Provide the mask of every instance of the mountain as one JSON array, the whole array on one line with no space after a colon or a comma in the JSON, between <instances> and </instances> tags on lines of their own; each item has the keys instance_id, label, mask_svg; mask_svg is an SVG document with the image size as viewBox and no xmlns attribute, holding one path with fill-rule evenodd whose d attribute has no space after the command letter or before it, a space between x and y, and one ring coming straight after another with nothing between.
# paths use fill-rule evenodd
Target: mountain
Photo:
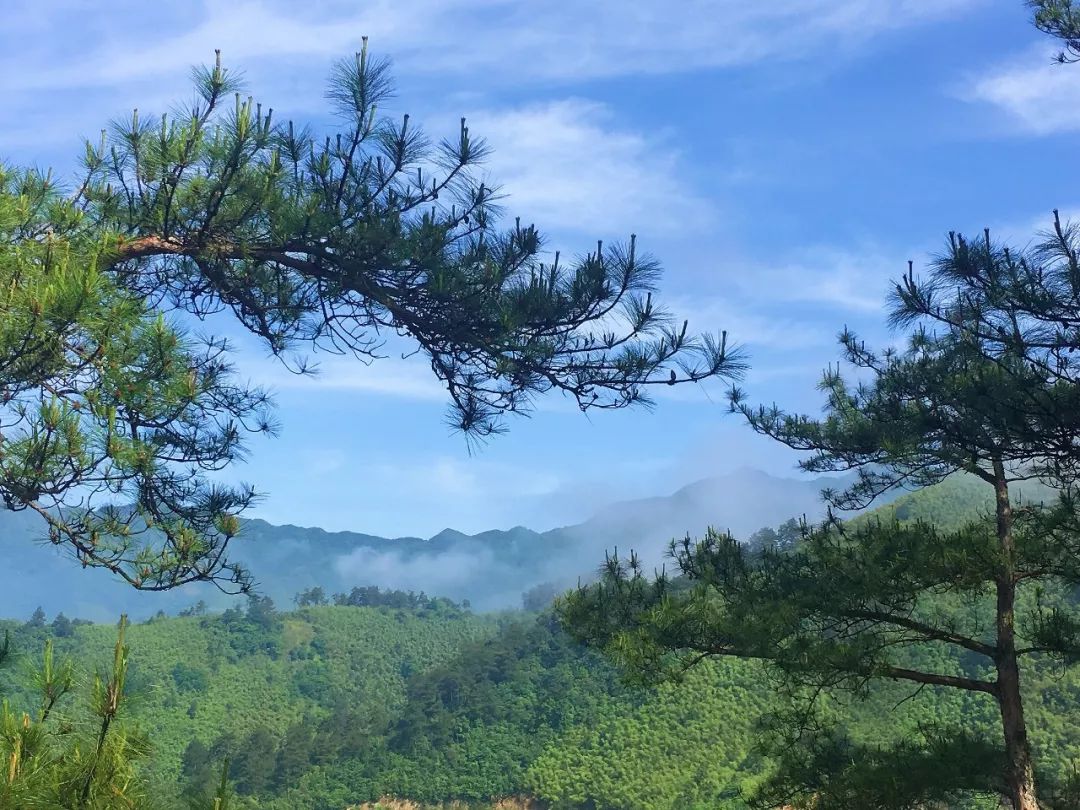
<instances>
[{"instance_id":1,"label":"mountain","mask_svg":"<svg viewBox=\"0 0 1080 810\"><path fill-rule=\"evenodd\" d=\"M448 528L428 539L412 537L388 538L354 532L328 532L320 528L270 524L260 519L246 520L241 534L230 547L234 557L252 570L261 590L280 604L287 604L297 592L318 585L328 592L347 591L353 586L376 585L470 601L474 608L486 610L519 605L522 592L545 581L563 588L590 574L601 564L607 551L636 549L650 565L662 565L667 543L688 533L699 536L710 525L743 537L764 526L775 526L792 517L817 518L823 511L819 491L842 480L834 478L800 479L775 477L756 470L746 469L689 484L671 494L603 506L582 523L540 533L521 526L469 535ZM105 621L124 611L139 619L161 610L172 614L202 599L213 609L228 606L234 599L205 584L193 585L160 594L140 593L98 571L86 571L49 545L36 542L45 534L36 514L0 510L0 586L7 616L27 616L39 605L51 616L61 611L69 616Z\"/></svg>"},{"instance_id":2,"label":"mountain","mask_svg":"<svg viewBox=\"0 0 1080 810\"><path fill-rule=\"evenodd\" d=\"M812 479L797 479L777 477L755 469L744 468L727 475L709 478L690 484L669 495L613 504L606 507L584 523L566 530L580 538L593 534L612 540L624 535L634 540L634 547L640 551L642 539L651 550L657 542L664 545L672 538L701 535L709 527L729 531L736 537L744 537L765 526L775 526L792 517L816 518L824 513L820 492L827 487L842 486L845 479L836 477L820 477Z\"/></svg>"}]
</instances>

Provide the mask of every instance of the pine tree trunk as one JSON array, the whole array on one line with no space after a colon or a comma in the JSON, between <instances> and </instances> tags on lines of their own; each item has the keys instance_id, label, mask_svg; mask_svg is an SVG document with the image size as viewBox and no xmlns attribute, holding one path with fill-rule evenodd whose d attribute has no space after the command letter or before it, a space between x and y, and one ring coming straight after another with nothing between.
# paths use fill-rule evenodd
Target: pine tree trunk
<instances>
[{"instance_id":1,"label":"pine tree trunk","mask_svg":"<svg viewBox=\"0 0 1080 810\"><path fill-rule=\"evenodd\" d=\"M998 646L996 663L997 675L997 693L1004 735L1006 758L1006 781L1014 810L1038 810L1033 763L1028 739L1020 689L1020 678L1015 646L1014 614L1015 610L1015 585L1010 574L1009 581L999 581L997 588L997 614Z\"/></svg>"},{"instance_id":2,"label":"pine tree trunk","mask_svg":"<svg viewBox=\"0 0 1080 810\"><path fill-rule=\"evenodd\" d=\"M1015 640L1015 606L1016 590L1015 551L1012 530L1012 511L1004 470L999 461L995 463L995 476L997 531L1002 560L1002 564L997 583L997 649L996 653L997 693L1004 735L1006 758L1006 783L1014 810L1038 810L1033 761L1027 734L1020 689L1020 679Z\"/></svg>"}]
</instances>

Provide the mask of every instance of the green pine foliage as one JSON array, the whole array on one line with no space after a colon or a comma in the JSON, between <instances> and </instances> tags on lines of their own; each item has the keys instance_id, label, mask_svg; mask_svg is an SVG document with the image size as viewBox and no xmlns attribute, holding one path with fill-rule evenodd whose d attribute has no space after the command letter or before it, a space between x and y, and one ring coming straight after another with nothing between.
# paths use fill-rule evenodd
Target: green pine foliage
<instances>
[{"instance_id":1,"label":"green pine foliage","mask_svg":"<svg viewBox=\"0 0 1080 810\"><path fill-rule=\"evenodd\" d=\"M242 584L245 573L221 560L221 552L240 527L236 515L252 501L251 490L211 483L205 473L230 463L242 450L243 425L254 431L271 432L266 393L236 383L223 340L198 341L187 335L100 267L104 234L90 225L91 217L49 175L0 167L0 420L4 428L0 444L0 496L6 508L37 512L50 540L87 566L104 568L138 588L158 590L203 578Z\"/></svg>"},{"instance_id":2,"label":"green pine foliage","mask_svg":"<svg viewBox=\"0 0 1080 810\"><path fill-rule=\"evenodd\" d=\"M138 766L152 752L148 739L130 724L127 715L127 677L129 673L129 652L126 642L127 621L122 617L118 629L111 630L116 637L110 662L81 683L70 660L57 660L51 638L44 642L40 660L29 667L27 704L22 707L10 702L5 692L0 707L0 808L7 810L107 810L118 808L137 810L153 807L148 784ZM0 652L0 664L10 664L14 654L10 632L6 632Z\"/></svg>"}]
</instances>

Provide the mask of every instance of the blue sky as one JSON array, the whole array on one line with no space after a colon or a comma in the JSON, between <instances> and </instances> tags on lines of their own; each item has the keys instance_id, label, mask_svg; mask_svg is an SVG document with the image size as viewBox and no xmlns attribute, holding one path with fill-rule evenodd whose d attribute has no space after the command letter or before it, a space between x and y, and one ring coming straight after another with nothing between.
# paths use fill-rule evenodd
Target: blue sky
<instances>
[{"instance_id":1,"label":"blue sky","mask_svg":"<svg viewBox=\"0 0 1080 810\"><path fill-rule=\"evenodd\" d=\"M814 410L819 372L835 355L835 334L845 323L875 341L887 340L880 303L891 279L938 249L950 229L973 232L987 225L1022 242L1047 223L1050 209L1076 210L1075 149L1080 120L1080 69L1052 65L1053 44L1032 28L1021 0L734 0L546 2L535 0L337 0L143 3L139 0L6 0L0 38L0 159L72 173L81 139L136 106L147 115L189 98L188 70L221 47L226 64L244 70L249 92L284 117L330 127L324 85L332 60L353 53L366 33L374 51L393 58L399 92L388 114L409 113L433 135L453 134L461 114L495 150L486 170L510 195L505 207L548 233L548 245L575 254L636 231L641 246L662 260L665 302L700 331L726 330L750 351L754 368L744 385L756 399ZM673 491L692 480L749 466L789 475L796 459L726 415L722 387L666 389L655 410L584 415L559 398L543 400L531 418L512 420L509 433L474 453L443 424L445 397L421 360L390 359L369 367L323 356L318 379L293 378L241 336L236 362L243 374L276 388L282 437L252 440L249 460L236 473L267 494L254 514L275 522L394 535L429 535L448 525L467 532L523 524L542 529L579 520L609 501Z\"/></svg>"}]
</instances>

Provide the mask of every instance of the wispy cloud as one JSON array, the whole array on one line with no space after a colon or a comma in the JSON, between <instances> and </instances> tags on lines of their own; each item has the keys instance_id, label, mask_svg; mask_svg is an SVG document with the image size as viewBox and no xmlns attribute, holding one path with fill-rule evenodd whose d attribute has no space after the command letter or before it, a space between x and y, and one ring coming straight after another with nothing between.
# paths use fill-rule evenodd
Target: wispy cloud
<instances>
[{"instance_id":1,"label":"wispy cloud","mask_svg":"<svg viewBox=\"0 0 1080 810\"><path fill-rule=\"evenodd\" d=\"M1037 135L1044 135L1080 129L1080 76L1074 68L1053 63L1050 50L1044 42L1022 55L994 67L983 75L971 77L964 87L957 89L957 94L968 99L993 105L1005 113L1011 125L1024 132Z\"/></svg>"},{"instance_id":2,"label":"wispy cloud","mask_svg":"<svg viewBox=\"0 0 1080 810\"><path fill-rule=\"evenodd\" d=\"M774 310L770 312L762 311L747 302L746 298L720 294L694 298L686 297L673 297L670 302L672 309L688 321L690 331L697 333L726 331L732 341L756 351L760 349L804 348L826 345L831 341L831 335L824 335L809 312L800 311L784 313Z\"/></svg>"},{"instance_id":3,"label":"wispy cloud","mask_svg":"<svg viewBox=\"0 0 1080 810\"><path fill-rule=\"evenodd\" d=\"M474 458L467 460L445 456L412 464L384 463L373 465L383 479L428 493L431 497L476 500L506 496L529 498L544 496L557 490L560 484L559 476L526 466L503 463Z\"/></svg>"},{"instance_id":4,"label":"wispy cloud","mask_svg":"<svg viewBox=\"0 0 1080 810\"><path fill-rule=\"evenodd\" d=\"M479 70L498 65L501 72L511 65L515 76L560 80L671 73L704 69L740 67L768 60L794 61L855 47L883 33L946 17L976 4L979 0L774 0L768 3L748 3L743 0L687 0L675 8L661 0L642 0L631 7L615 0L601 2L554 4L501 2L501 15L492 14L487 23L489 36L482 36L466 55L444 50L432 66L442 70Z\"/></svg>"},{"instance_id":5,"label":"wispy cloud","mask_svg":"<svg viewBox=\"0 0 1080 810\"><path fill-rule=\"evenodd\" d=\"M232 64L242 66L244 62L298 56L341 56L355 49L363 31L376 35L387 32L387 17L377 6L362 15L318 14L308 4L301 14L295 7L290 11L260 0L249 0L236 3L208 2L191 6L200 9L196 14L180 14L168 4L113 3L108 11L86 12L86 7L67 18L70 23L94 27L111 18L124 18L127 24L97 41L96 47L80 49L75 57L42 64L15 74L5 71L7 88L30 89L115 86L165 76L185 76L190 65L212 58L214 48L223 48ZM55 30L57 51L81 34L80 29ZM39 58L43 55L38 49L30 55Z\"/></svg>"},{"instance_id":6,"label":"wispy cloud","mask_svg":"<svg viewBox=\"0 0 1080 810\"><path fill-rule=\"evenodd\" d=\"M890 279L898 277L904 269L907 255L886 256L884 251L871 247L861 250L842 250L831 247L815 247L801 252L799 256L758 270L753 287L758 293L767 295L771 301L794 302L822 305L838 310L868 314L882 312L885 293Z\"/></svg>"},{"instance_id":7,"label":"wispy cloud","mask_svg":"<svg viewBox=\"0 0 1080 810\"><path fill-rule=\"evenodd\" d=\"M276 360L268 359L245 358L244 371L258 384L283 392L314 392L326 391L357 392L423 401L447 401L447 394L427 363L420 357L405 359L394 356L377 359L369 364L362 363L351 356L315 356L315 373L295 374Z\"/></svg>"},{"instance_id":8,"label":"wispy cloud","mask_svg":"<svg viewBox=\"0 0 1080 810\"><path fill-rule=\"evenodd\" d=\"M70 26L53 32L51 48L58 52L79 42L79 58L35 65L20 76L22 87L101 86L173 74L220 46L239 62L298 56L316 57L337 56L356 47L362 35L370 35L382 51L395 54L404 70L420 73L465 73L484 76L488 83L599 78L750 65L765 60L794 60L858 45L881 34L949 16L976 4L980 0L775 0L769 3L747 3L742 0L686 0L676 12L663 0L640 0L630 8L616 0L557 4L503 0L378 0L360 5L339 0L317 0L299 5L278 0L206 1L196 4L151 4L122 0L102 6L69 3L62 17ZM4 13L21 25L8 27L11 36L50 17L55 30L56 13L45 15L34 0L16 0ZM89 30L102 36L84 37Z\"/></svg>"},{"instance_id":9,"label":"wispy cloud","mask_svg":"<svg viewBox=\"0 0 1080 810\"><path fill-rule=\"evenodd\" d=\"M900 275L910 254L898 251L894 254L880 247L867 246L860 250L818 245L772 260L731 256L721 262L730 269L721 277L721 285L701 290L692 296L673 296L668 302L673 310L689 320L692 329L710 331L725 329L742 343L758 348L774 349L797 346L805 349L833 343L835 332L822 328L822 323L838 326L844 318L875 320L882 315L890 280Z\"/></svg>"},{"instance_id":10,"label":"wispy cloud","mask_svg":"<svg viewBox=\"0 0 1080 810\"><path fill-rule=\"evenodd\" d=\"M714 205L695 192L689 182L690 171L682 165L678 148L661 136L618 127L609 106L577 97L502 110L482 110L469 116L470 126L485 137L494 149L487 168L509 197L508 209L551 230L586 233L594 237L620 235L630 222L645 223L651 233L668 233L706 224Z\"/></svg>"},{"instance_id":11,"label":"wispy cloud","mask_svg":"<svg viewBox=\"0 0 1080 810\"><path fill-rule=\"evenodd\" d=\"M342 450L331 448L305 448L301 454L299 460L306 475L317 477L322 477L334 475L347 468L349 461L348 455Z\"/></svg>"}]
</instances>

